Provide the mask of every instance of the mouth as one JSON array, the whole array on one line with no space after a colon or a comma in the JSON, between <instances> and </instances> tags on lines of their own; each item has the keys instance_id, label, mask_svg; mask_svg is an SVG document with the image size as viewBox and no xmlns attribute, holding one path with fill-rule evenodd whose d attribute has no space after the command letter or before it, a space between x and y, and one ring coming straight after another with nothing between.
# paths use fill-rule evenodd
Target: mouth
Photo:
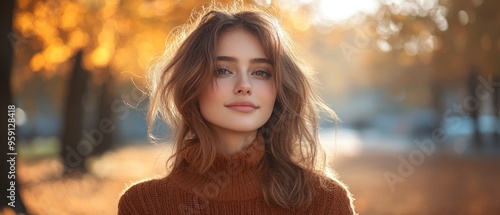
<instances>
[{"instance_id":1,"label":"mouth","mask_svg":"<svg viewBox=\"0 0 500 215\"><path fill-rule=\"evenodd\" d=\"M236 102L233 102L229 104L225 105L225 107L229 108L236 111L246 113L254 112L255 110L259 108L258 106L250 102L246 101L240 101Z\"/></svg>"}]
</instances>

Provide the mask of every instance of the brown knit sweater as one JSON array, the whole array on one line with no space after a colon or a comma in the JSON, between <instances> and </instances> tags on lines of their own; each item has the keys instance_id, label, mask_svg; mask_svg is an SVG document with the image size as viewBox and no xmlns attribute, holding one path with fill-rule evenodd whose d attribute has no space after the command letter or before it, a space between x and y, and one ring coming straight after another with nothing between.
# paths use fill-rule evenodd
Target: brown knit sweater
<instances>
[{"instance_id":1,"label":"brown knit sweater","mask_svg":"<svg viewBox=\"0 0 500 215\"><path fill-rule=\"evenodd\" d=\"M299 211L293 211L276 206L269 206L264 202L260 181L261 171L257 166L264 154L264 147L262 138L258 138L246 149L231 156L217 154L213 166L207 173L201 174L195 172L189 164L197 161L197 144L193 145L181 154L186 164L161 179L155 179L137 184L128 189L121 197L118 206L119 214L138 214L142 215L149 214L280 214L355 214L350 193L340 184L332 180L328 181L327 189L319 187L318 191L311 205L307 209Z\"/></svg>"}]
</instances>

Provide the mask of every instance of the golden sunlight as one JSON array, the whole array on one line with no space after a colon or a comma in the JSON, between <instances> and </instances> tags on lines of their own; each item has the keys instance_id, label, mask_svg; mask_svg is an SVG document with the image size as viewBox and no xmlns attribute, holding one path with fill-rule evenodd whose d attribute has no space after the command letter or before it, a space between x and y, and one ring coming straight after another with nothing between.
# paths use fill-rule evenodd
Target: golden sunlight
<instances>
[{"instance_id":1,"label":"golden sunlight","mask_svg":"<svg viewBox=\"0 0 500 215\"><path fill-rule=\"evenodd\" d=\"M360 13L366 13L364 14L374 13L378 9L379 5L378 1L374 0L360 0L342 1L320 0L319 5L319 9L320 15L328 21L336 23L345 21L354 16Z\"/></svg>"},{"instance_id":2,"label":"golden sunlight","mask_svg":"<svg viewBox=\"0 0 500 215\"><path fill-rule=\"evenodd\" d=\"M105 47L104 46L100 46L92 52L91 56L91 60L94 66L99 67L104 67L107 65L111 58L111 54L109 50Z\"/></svg>"}]
</instances>

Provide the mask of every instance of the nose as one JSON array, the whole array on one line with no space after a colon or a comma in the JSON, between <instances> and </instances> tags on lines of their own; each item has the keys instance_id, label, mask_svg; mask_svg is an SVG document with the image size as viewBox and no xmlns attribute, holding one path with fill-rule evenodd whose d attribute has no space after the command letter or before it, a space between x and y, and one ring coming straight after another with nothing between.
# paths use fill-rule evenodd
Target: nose
<instances>
[{"instance_id":1,"label":"nose","mask_svg":"<svg viewBox=\"0 0 500 215\"><path fill-rule=\"evenodd\" d=\"M251 95L252 93L252 88L250 83L248 79L248 77L240 77L236 85L235 84L234 93L237 95Z\"/></svg>"}]
</instances>

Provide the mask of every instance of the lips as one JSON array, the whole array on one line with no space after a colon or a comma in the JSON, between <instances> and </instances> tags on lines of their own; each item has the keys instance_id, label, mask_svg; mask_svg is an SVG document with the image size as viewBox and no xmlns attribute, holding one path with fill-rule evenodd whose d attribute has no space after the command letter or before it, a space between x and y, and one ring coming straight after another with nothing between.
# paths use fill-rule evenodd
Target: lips
<instances>
[{"instance_id":1,"label":"lips","mask_svg":"<svg viewBox=\"0 0 500 215\"><path fill-rule=\"evenodd\" d=\"M236 101L238 102L233 102L226 105L224 106L239 112L248 113L252 112L259 108L258 106L250 102L246 101Z\"/></svg>"}]
</instances>

